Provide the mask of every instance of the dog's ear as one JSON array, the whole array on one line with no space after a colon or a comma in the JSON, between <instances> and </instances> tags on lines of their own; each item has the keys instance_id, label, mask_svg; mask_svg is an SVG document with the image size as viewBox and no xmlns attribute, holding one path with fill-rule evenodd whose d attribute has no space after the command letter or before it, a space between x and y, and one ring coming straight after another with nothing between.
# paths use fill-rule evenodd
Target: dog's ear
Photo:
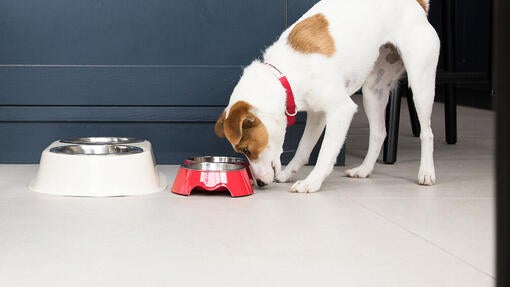
<instances>
[{"instance_id":1,"label":"dog's ear","mask_svg":"<svg viewBox=\"0 0 510 287\"><path fill-rule=\"evenodd\" d=\"M233 105L230 110L229 115L224 122L224 134L227 138L233 145L237 145L241 141L243 133L243 128L248 128L253 127L257 120L256 116L250 112L251 105L243 101L240 101Z\"/></svg>"},{"instance_id":2,"label":"dog's ear","mask_svg":"<svg viewBox=\"0 0 510 287\"><path fill-rule=\"evenodd\" d=\"M224 127L224 123L226 115L226 112L224 111L216 122L214 128L216 135L220 138L225 138Z\"/></svg>"}]
</instances>

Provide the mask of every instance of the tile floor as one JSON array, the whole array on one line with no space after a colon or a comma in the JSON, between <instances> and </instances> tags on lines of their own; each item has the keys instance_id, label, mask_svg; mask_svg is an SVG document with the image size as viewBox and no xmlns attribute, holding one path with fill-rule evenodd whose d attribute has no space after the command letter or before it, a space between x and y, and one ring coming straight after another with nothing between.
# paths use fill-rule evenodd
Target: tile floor
<instances>
[{"instance_id":1,"label":"tile floor","mask_svg":"<svg viewBox=\"0 0 510 287\"><path fill-rule=\"evenodd\" d=\"M374 174L368 179L350 179L343 176L344 167L337 168L324 184L322 192L306 195L287 193L291 184L277 184L244 198L232 199L222 195L197 195L182 197L167 192L139 197L104 198L100 199L61 197L32 193L26 187L37 171L37 165L0 165L0 286L306 286L494 286L494 116L492 112L463 107L459 107L459 143L453 147L444 143L442 104L436 104L433 120L436 146L435 154L438 184L432 187L422 187L415 184L419 155L419 139L412 137L405 102L403 102L398 163L392 166L378 164ZM361 162L367 147L368 125L361 110L356 116L348 138L347 163L349 167ZM176 166L160 166L172 182Z\"/></svg>"}]
</instances>

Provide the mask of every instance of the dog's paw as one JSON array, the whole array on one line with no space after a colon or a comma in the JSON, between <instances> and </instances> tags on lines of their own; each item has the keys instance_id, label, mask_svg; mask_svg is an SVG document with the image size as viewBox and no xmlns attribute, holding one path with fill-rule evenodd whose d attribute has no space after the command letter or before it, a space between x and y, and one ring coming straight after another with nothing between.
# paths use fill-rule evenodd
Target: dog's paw
<instances>
[{"instance_id":1,"label":"dog's paw","mask_svg":"<svg viewBox=\"0 0 510 287\"><path fill-rule=\"evenodd\" d=\"M290 192L299 193L312 193L316 192L320 189L321 185L321 183L322 182L313 180L306 179L304 180L298 181L291 187Z\"/></svg>"},{"instance_id":2,"label":"dog's paw","mask_svg":"<svg viewBox=\"0 0 510 287\"><path fill-rule=\"evenodd\" d=\"M359 166L345 171L346 176L352 178L365 178L369 177L370 173L371 173L371 169L363 165L361 165Z\"/></svg>"},{"instance_id":3,"label":"dog's paw","mask_svg":"<svg viewBox=\"0 0 510 287\"><path fill-rule=\"evenodd\" d=\"M420 169L418 176L418 183L419 185L430 186L434 185L436 182L435 172L434 169Z\"/></svg>"},{"instance_id":4,"label":"dog's paw","mask_svg":"<svg viewBox=\"0 0 510 287\"><path fill-rule=\"evenodd\" d=\"M285 168L285 169L276 175L275 181L279 183L283 183L290 182L292 178L292 176L297 172Z\"/></svg>"}]
</instances>

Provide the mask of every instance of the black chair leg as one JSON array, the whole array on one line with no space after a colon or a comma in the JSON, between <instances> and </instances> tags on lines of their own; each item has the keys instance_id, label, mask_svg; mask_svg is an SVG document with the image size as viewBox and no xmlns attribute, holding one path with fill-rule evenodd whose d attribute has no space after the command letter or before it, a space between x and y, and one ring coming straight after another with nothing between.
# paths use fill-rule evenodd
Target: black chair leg
<instances>
[{"instance_id":1,"label":"black chair leg","mask_svg":"<svg viewBox=\"0 0 510 287\"><path fill-rule=\"evenodd\" d=\"M389 101L386 110L386 124L387 136L384 143L383 152L383 162L386 164L393 164L396 162L397 152L398 138L399 128L400 110L401 98L397 87L390 92Z\"/></svg>"},{"instance_id":2,"label":"black chair leg","mask_svg":"<svg viewBox=\"0 0 510 287\"><path fill-rule=\"evenodd\" d=\"M408 108L410 116L412 131L412 132L415 137L419 137L421 132L421 129L418 117L413 98L412 91L405 87L404 90L407 94L407 100Z\"/></svg>"},{"instance_id":3,"label":"black chair leg","mask_svg":"<svg viewBox=\"0 0 510 287\"><path fill-rule=\"evenodd\" d=\"M442 13L443 29L444 38L442 42L445 63L445 67L448 72L455 72L455 4L455 0L445 0L441 2L443 11ZM456 101L455 86L452 84L447 84L445 92L445 132L446 142L449 144L455 144L457 141L457 124Z\"/></svg>"},{"instance_id":4,"label":"black chair leg","mask_svg":"<svg viewBox=\"0 0 510 287\"><path fill-rule=\"evenodd\" d=\"M444 109L445 115L445 130L446 142L449 144L456 144L457 140L457 122L456 99L455 88L452 84L448 84L446 88L445 95L445 111Z\"/></svg>"}]
</instances>

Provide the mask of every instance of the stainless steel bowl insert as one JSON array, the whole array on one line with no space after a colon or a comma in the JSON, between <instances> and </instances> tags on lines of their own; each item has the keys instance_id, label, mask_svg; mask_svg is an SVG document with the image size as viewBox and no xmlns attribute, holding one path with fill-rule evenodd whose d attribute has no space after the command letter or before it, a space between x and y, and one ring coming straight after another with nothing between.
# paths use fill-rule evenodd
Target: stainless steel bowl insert
<instances>
[{"instance_id":1,"label":"stainless steel bowl insert","mask_svg":"<svg viewBox=\"0 0 510 287\"><path fill-rule=\"evenodd\" d=\"M244 169L245 168L241 165L225 163L216 163L202 162L200 163L195 163L183 165L182 167L188 169L192 170L205 171L236 171Z\"/></svg>"},{"instance_id":2,"label":"stainless steel bowl insert","mask_svg":"<svg viewBox=\"0 0 510 287\"><path fill-rule=\"evenodd\" d=\"M64 145L66 146L61 146L50 149L50 152L59 154L76 155L126 155L142 153L144 149L137 147L133 146L119 145Z\"/></svg>"},{"instance_id":3,"label":"stainless steel bowl insert","mask_svg":"<svg viewBox=\"0 0 510 287\"><path fill-rule=\"evenodd\" d=\"M199 163L201 162L218 163L240 164L247 162L244 159L236 157L213 156L212 156L204 156L200 157L196 157L190 158L187 160Z\"/></svg>"},{"instance_id":4,"label":"stainless steel bowl insert","mask_svg":"<svg viewBox=\"0 0 510 287\"><path fill-rule=\"evenodd\" d=\"M129 144L142 142L145 140L141 139L134 138L118 137L83 137L81 138L64 139L59 142L66 143L77 144L81 145L84 144L88 145L95 144L99 145L114 144Z\"/></svg>"}]
</instances>

